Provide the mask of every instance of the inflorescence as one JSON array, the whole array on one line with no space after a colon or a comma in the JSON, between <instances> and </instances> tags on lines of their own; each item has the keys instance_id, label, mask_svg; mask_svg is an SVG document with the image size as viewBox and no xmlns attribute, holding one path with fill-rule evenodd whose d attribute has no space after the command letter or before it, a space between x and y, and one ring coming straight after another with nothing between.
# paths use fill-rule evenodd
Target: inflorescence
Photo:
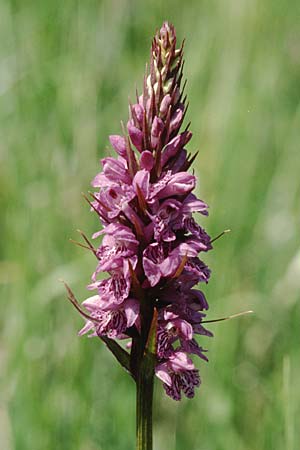
<instances>
[{"instance_id":1,"label":"inflorescence","mask_svg":"<svg viewBox=\"0 0 300 450\"><path fill-rule=\"evenodd\" d=\"M196 186L197 178L188 171L195 157L188 154L185 148L192 136L188 125L181 131L187 108L183 81L183 45L176 49L176 36L174 27L166 21L152 42L150 66L144 78L143 93L136 96L136 103L129 105L130 118L127 124L127 132L123 128L123 135L110 135L110 142L118 156L101 159L102 170L93 180L92 185L97 191L91 194L90 206L98 215L103 228L92 236L94 240L103 235L102 243L98 247L93 245L84 237L98 261L89 289L96 294L84 301L79 309L86 319L86 323L79 333L111 340L131 339L126 347L131 349L131 359L139 356L135 349L137 341L145 349L153 316L156 311L156 350L155 373L162 382L167 394L175 400L180 400L183 392L189 398L194 397L194 388L200 385L199 373L189 356L196 355L206 361L205 350L197 344L196 335L213 335L202 324L208 305L203 292L194 288L199 282L207 284L211 271L198 256L200 252L206 252L212 248L210 235L193 219L193 213L208 214L206 204L192 193ZM131 370L134 377L137 365L131 360ZM98 279L102 272L108 272L108 278Z\"/></svg>"}]
</instances>

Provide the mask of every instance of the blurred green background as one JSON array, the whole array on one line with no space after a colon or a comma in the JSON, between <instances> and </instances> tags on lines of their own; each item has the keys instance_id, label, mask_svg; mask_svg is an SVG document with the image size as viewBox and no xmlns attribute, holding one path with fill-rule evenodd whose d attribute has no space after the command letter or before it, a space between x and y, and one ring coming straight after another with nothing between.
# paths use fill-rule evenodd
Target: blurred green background
<instances>
[{"instance_id":1,"label":"blurred green background","mask_svg":"<svg viewBox=\"0 0 300 450\"><path fill-rule=\"evenodd\" d=\"M255 315L209 326L216 337L200 341L209 351L210 362L199 364L203 383L194 400L177 403L167 399L157 382L155 397L155 450L295 450L299 448L300 395L299 321L300 275L299 197L300 193L300 5L298 1L270 0L219 0L111 1L12 1L0 0L0 204L1 208L0 273L1 304L0 383L0 450L133 450L134 445L134 386L98 339L77 338L76 334L83 321L67 301L59 278L66 279L81 300L88 296L85 288L95 264L94 257L69 243L69 237L77 239L76 229L81 228L89 235L98 228L98 221L81 198L99 167L98 159L109 152L108 135L120 132L119 120L127 118L128 95L134 99L135 85L140 89L151 37L165 18L175 23L179 40L186 36L186 63L187 91L190 102L188 114L194 137L188 149L201 151L195 168L200 179L200 196L210 204L210 217L201 221L212 236L229 227L233 232L215 243L215 251L205 257L214 272L211 282L205 289L210 305L209 319L248 309L255 310Z\"/></svg>"}]
</instances>

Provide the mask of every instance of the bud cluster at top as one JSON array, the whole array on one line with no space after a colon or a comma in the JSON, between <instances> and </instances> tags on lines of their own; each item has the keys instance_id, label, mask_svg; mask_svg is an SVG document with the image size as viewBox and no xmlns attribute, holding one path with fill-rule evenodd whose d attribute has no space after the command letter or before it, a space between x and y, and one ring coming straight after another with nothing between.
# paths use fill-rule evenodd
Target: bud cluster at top
<instances>
[{"instance_id":1,"label":"bud cluster at top","mask_svg":"<svg viewBox=\"0 0 300 450\"><path fill-rule=\"evenodd\" d=\"M91 183L96 190L92 195L91 207L97 212L103 228L93 235L94 240L103 235L102 243L92 248L98 263L88 288L96 293L82 303L88 313L86 323L79 333L115 339L130 339L126 347L131 348L131 357L135 359L136 343L145 347L154 311L157 311L156 338L156 362L155 373L162 382L167 394L178 401L184 393L188 397L193 397L195 387L200 385L200 376L190 357L195 354L206 361L206 356L195 338L196 335L212 335L201 324L208 306L204 294L194 287L200 282L208 283L210 271L198 254L212 249L210 236L194 220L193 213L207 214L207 205L192 193L196 185L196 177L188 171L194 159L185 148L193 135L187 127L181 130L186 111L186 101L183 95L182 77L183 63L183 45L176 49L176 35L173 25L165 23L152 41L150 65L144 78L143 91L129 107L130 117L123 135L110 135L110 142L118 157L106 157L101 160L102 170ZM108 278L98 277L104 272L108 272Z\"/></svg>"}]
</instances>

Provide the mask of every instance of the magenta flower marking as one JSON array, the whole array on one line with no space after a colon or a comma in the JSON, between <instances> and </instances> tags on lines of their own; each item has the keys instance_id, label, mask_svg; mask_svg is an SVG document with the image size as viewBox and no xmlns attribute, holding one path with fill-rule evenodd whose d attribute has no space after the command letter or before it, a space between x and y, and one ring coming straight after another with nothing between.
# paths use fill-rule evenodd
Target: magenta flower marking
<instances>
[{"instance_id":1,"label":"magenta flower marking","mask_svg":"<svg viewBox=\"0 0 300 450\"><path fill-rule=\"evenodd\" d=\"M187 127L181 131L187 108L182 86L183 46L176 48L176 35L172 25L165 23L152 42L150 68L144 79L143 91L130 106L130 117L122 135L110 135L110 142L118 156L101 159L102 171L95 176L92 185L95 189L91 203L92 209L97 212L103 228L93 235L94 240L103 235L102 243L96 248L89 244L98 260L89 290L95 290L95 295L82 302L86 324L78 333L114 339L132 339L143 335L145 325L148 333L155 308L157 310L156 339L156 375L163 383L166 393L176 400L180 400L183 394L189 398L194 397L194 388L200 386L199 373L188 355L196 355L207 361L203 349L194 337L198 335L212 336L202 324L208 305L203 292L195 289L197 283L208 283L211 271L199 257L200 253L212 249L211 238L195 220L193 213L207 215L208 206L192 193L197 183L197 177L188 171L194 159L185 148L193 136ZM126 346L134 352L134 344L129 341ZM108 278L99 277L103 272L108 272Z\"/></svg>"}]
</instances>

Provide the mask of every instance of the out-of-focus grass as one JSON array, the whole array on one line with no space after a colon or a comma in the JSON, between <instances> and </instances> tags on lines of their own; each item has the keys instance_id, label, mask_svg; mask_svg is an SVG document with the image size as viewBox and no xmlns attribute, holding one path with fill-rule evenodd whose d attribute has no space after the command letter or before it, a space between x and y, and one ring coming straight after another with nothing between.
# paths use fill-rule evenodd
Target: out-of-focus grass
<instances>
[{"instance_id":1,"label":"out-of-focus grass","mask_svg":"<svg viewBox=\"0 0 300 450\"><path fill-rule=\"evenodd\" d=\"M77 339L76 332L83 322L67 302L59 278L66 278L81 299L86 295L84 287L95 264L93 258L68 242L78 227L90 233L99 227L96 218L90 214L80 195L98 169L98 158L109 151L107 135L119 132L119 119L126 119L128 94L134 97L135 85L140 86L152 34L165 18L175 22L179 38L186 37L186 75L188 79L189 112L194 136L190 149L200 149L196 170L200 180L200 194L211 206L211 215L203 223L213 236L229 226L234 232L216 243L214 252L206 257L214 273L211 282L205 289L211 306L210 319L249 308L255 309L255 316L210 326L216 337L203 343L209 350L210 364L201 366L203 385L194 400L175 404L164 396L157 385L155 419L155 450L271 450L294 450L299 446L300 386L299 334L300 250L299 226L300 162L300 53L299 2L234 0L141 2L137 1L1 1L0 5L0 83L1 163L0 167L1 239L0 243L1 323L0 365L1 371L0 438L2 450L128 450L134 448L134 387L98 340Z\"/></svg>"}]
</instances>

